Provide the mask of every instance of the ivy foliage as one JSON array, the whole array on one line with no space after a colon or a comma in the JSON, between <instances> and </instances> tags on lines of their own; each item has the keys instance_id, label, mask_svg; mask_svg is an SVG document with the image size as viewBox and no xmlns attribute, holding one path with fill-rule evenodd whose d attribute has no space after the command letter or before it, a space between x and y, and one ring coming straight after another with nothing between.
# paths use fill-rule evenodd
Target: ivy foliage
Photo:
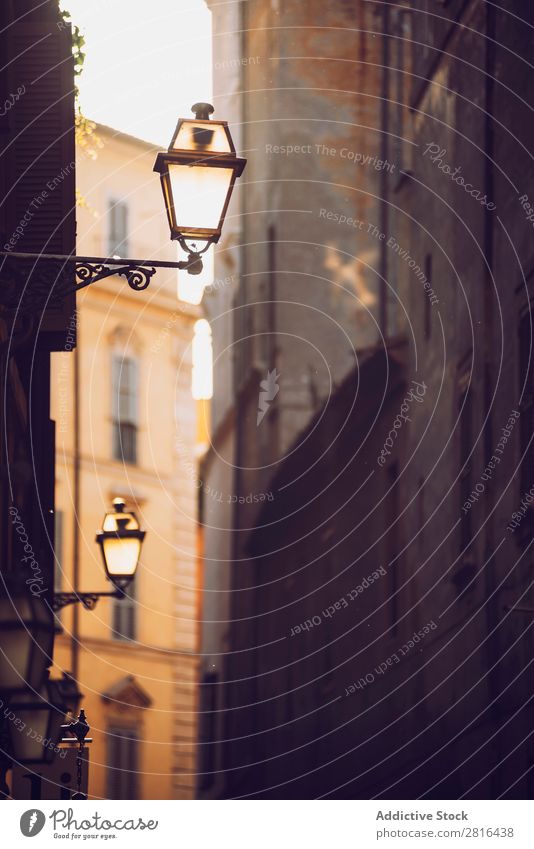
<instances>
[{"instance_id":1,"label":"ivy foliage","mask_svg":"<svg viewBox=\"0 0 534 849\"><path fill-rule=\"evenodd\" d=\"M75 139L77 148L90 159L96 159L98 150L104 145L96 132L96 123L86 118L81 110L78 86L75 82L74 90L75 94ZM60 10L60 15L63 21L71 25L72 41L72 52L74 59L74 70L75 80L81 75L86 57L85 44L85 38L80 29L72 20L71 13L66 10ZM77 191L77 202L79 206L87 206L85 199Z\"/></svg>"},{"instance_id":2,"label":"ivy foliage","mask_svg":"<svg viewBox=\"0 0 534 849\"><path fill-rule=\"evenodd\" d=\"M66 10L60 10L60 15L63 20L71 25L72 37L72 51L74 58L74 71L75 77L79 76L82 72L84 63L86 57L85 46L85 39L80 29L72 20L71 13ZM79 93L77 85L75 91L77 100Z\"/></svg>"}]
</instances>

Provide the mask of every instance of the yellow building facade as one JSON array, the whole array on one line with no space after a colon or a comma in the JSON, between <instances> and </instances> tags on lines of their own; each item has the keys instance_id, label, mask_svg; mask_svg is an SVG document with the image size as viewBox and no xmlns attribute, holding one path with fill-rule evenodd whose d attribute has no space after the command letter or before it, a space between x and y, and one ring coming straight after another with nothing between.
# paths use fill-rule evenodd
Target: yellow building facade
<instances>
[{"instance_id":1,"label":"yellow building facade","mask_svg":"<svg viewBox=\"0 0 534 849\"><path fill-rule=\"evenodd\" d=\"M77 679L91 731L89 795L94 798L191 798L194 794L197 693L197 656L200 585L197 527L198 479L196 473L198 434L197 409L191 393L192 343L200 309L177 298L177 271L160 268L145 292L134 292L123 278L111 277L79 293L77 311L70 322L78 337L75 353L70 353L73 333L66 334L65 351L52 355L52 416L56 422L56 591L110 591L94 536L114 498L121 497L135 511L146 534L136 578L125 600L101 599L92 612L79 605L63 608L55 650L56 670L71 671ZM81 149L77 157L77 184L79 195L77 250L78 255L130 257L176 261L176 248L170 241L159 181L152 170L156 149L148 143L97 125L96 131L102 145L94 159Z\"/></svg>"}]
</instances>

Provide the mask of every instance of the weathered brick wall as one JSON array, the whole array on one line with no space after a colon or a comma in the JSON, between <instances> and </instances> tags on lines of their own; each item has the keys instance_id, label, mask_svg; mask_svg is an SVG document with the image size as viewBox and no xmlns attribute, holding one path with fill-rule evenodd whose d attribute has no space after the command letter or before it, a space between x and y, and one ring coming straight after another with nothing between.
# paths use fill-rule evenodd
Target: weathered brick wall
<instances>
[{"instance_id":1,"label":"weathered brick wall","mask_svg":"<svg viewBox=\"0 0 534 849\"><path fill-rule=\"evenodd\" d=\"M480 482L504 428L518 405L518 319L534 293L532 225L526 218L524 195L534 204L534 176L530 148L532 96L525 61L530 54L532 11L517 2L500 7L473 0L455 0L446 4L413 3L412 20L391 18L387 159L396 166L395 179L379 182L375 173L358 166L350 175L338 151L349 143L366 155L378 148L380 76L377 66L384 46L381 38L363 37L357 28L381 30L366 4L336 4L327 23L344 28L340 36L318 30L326 11L306 3L309 29L259 30L261 26L302 22L303 4L265 4L247 4L259 31L249 35L259 56L262 37L278 57L268 75L260 64L247 68L247 147L250 157L246 205L245 301L270 291L265 225L276 229L277 336L275 354L258 335L248 346L241 381L258 366L238 409L243 466L259 466L286 457L276 468L284 481L304 479L278 491L271 470L246 469L239 477L243 492L274 489L268 525L256 533L252 550L246 529L239 533L234 577L234 600L228 678L241 680L224 691L230 712L226 735L252 734L245 744L228 746L227 794L254 793L289 798L317 795L458 798L532 795L527 776L534 752L524 741L530 733L528 668L533 649L529 618L506 610L514 603L531 604L531 557L506 526L521 497L519 478L519 425L515 425L501 460L471 511L471 541L462 551L461 450L459 406L464 386L469 384L472 415L468 468L473 487ZM315 406L302 367L316 368L317 406L323 395L324 364L305 354L295 332L318 345L339 385L347 352L330 322L337 319L358 350L376 339L377 270L387 269L389 333L405 335L409 349L403 379L425 383L423 403L413 405L393 453L360 490L388 432L403 392L391 391L366 442L361 401L346 435L339 415L344 391L335 393L317 417L317 432L301 445L292 441ZM313 617L381 563L388 573L355 605L290 638L291 628ZM256 428L256 382L273 363L280 371L280 394L264 422L271 430L271 440ZM271 116L277 117L275 145L308 144L312 132L339 155L265 153ZM387 662L412 635L431 621L436 625L401 663ZM242 328L253 336L266 329L264 305L245 309ZM366 220L348 235L337 219L313 216L315 206ZM365 450L346 476L334 478L341 462L363 443ZM258 506L246 504L238 516L243 530L257 522ZM374 680L339 700L345 688L372 672ZM391 502L392 463L398 464L398 505ZM312 469L319 447L329 448L325 460ZM354 308L356 290L367 304L368 312ZM340 114L351 116L352 127L335 123ZM399 112L398 96L412 108ZM407 37L403 58L398 35ZM386 198L387 217L376 199ZM374 673L385 661L388 674ZM277 436L277 452L267 450Z\"/></svg>"}]
</instances>

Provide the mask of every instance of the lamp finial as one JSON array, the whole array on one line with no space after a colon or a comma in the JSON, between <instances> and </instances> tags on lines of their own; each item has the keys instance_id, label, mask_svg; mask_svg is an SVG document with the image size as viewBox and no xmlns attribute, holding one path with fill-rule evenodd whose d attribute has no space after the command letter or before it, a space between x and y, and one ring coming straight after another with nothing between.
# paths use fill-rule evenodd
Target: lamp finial
<instances>
[{"instance_id":1,"label":"lamp finial","mask_svg":"<svg viewBox=\"0 0 534 849\"><path fill-rule=\"evenodd\" d=\"M194 113L197 120L209 120L210 116L214 111L214 106L208 103L200 102L192 105L192 112Z\"/></svg>"}]
</instances>

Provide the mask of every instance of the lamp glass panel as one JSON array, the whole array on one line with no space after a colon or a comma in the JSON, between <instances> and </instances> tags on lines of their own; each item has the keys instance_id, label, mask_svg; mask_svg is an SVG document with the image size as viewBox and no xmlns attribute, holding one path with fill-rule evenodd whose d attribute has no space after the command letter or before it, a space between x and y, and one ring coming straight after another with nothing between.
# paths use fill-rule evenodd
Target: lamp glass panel
<instances>
[{"instance_id":1,"label":"lamp glass panel","mask_svg":"<svg viewBox=\"0 0 534 849\"><path fill-rule=\"evenodd\" d=\"M184 121L181 125L171 150L184 150L215 153L232 153L225 126L211 121L208 123L190 121Z\"/></svg>"},{"instance_id":2,"label":"lamp glass panel","mask_svg":"<svg viewBox=\"0 0 534 849\"><path fill-rule=\"evenodd\" d=\"M141 540L133 538L111 538L103 539L104 555L110 577L133 576L135 573L140 554L141 546Z\"/></svg>"},{"instance_id":3,"label":"lamp glass panel","mask_svg":"<svg viewBox=\"0 0 534 849\"><path fill-rule=\"evenodd\" d=\"M218 167L181 165L170 163L168 167L173 196L175 221L178 229L190 230L201 229L218 230L226 199L230 186L234 169Z\"/></svg>"}]
</instances>

